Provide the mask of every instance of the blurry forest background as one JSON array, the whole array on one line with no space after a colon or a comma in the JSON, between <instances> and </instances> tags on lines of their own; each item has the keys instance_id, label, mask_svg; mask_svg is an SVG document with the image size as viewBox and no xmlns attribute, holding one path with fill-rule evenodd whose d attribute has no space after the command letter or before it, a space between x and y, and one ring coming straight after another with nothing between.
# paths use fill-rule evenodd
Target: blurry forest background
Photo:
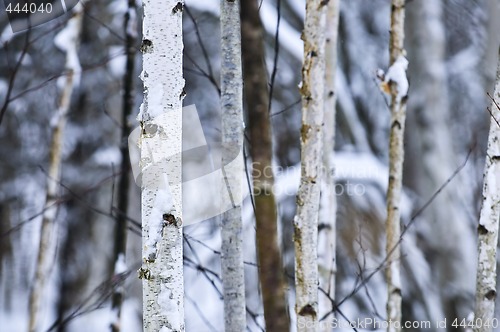
<instances>
[{"instance_id":1,"label":"blurry forest background","mask_svg":"<svg viewBox=\"0 0 500 332\"><path fill-rule=\"evenodd\" d=\"M500 37L500 8L497 0L407 0L406 43L410 84L406 138L402 223L412 223L402 243L403 320L437 320L469 317L474 305L477 223L481 201L482 179L489 121L487 92L492 92ZM115 263L113 256L115 217L121 212L129 216L129 229L122 332L141 330L142 305L141 284L136 272L141 264L140 228L133 221L140 222L140 188L132 184L128 193L129 203L126 211L117 211L118 182L121 153L121 110L125 59L123 22L128 2L124 0L96 0L85 3L79 54L82 80L73 93L63 143L63 161L56 222L57 248L43 303L43 332L56 322L54 331L107 331L112 317L110 296L114 286L123 281L112 278ZM372 317L384 320L386 288L382 269L362 287L357 287L385 259L384 244L385 199L387 180L389 118L388 97L380 92L375 76L377 68L387 69L390 10L389 0L341 0L338 52L337 87L337 121L334 162L338 209L336 298L344 315L350 319ZM29 31L12 35L4 10L0 15L0 105L5 111L0 126L0 330L8 332L26 331L28 322L28 300L34 274L47 181L52 118L58 103L57 81L64 73L65 55L54 44L54 38L71 16L65 15ZM303 0L263 0L259 11L267 34L265 38L269 76L275 71L271 108L281 240L288 281L293 286L293 220L300 169L300 98L298 88L301 78L302 46L301 35L305 4ZM219 0L187 0L184 12L184 72L187 94L183 105L196 104L209 145L220 141L219 81L220 51ZM220 237L217 221L211 220L184 227L186 331L223 331L220 268ZM255 232L251 202L247 199L243 208L245 231L244 238L248 331L263 331L263 311L260 299L255 253ZM142 98L140 35L136 45L134 112L128 119L133 128ZM457 175L422 212L418 212L458 169ZM141 7L138 3L138 28L140 34Z\"/></svg>"}]
</instances>

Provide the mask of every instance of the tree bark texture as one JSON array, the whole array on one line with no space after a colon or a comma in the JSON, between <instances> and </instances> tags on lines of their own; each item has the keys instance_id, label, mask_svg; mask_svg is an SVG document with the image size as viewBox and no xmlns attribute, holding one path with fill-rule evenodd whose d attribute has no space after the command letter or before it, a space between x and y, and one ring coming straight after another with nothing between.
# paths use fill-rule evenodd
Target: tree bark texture
<instances>
[{"instance_id":1,"label":"tree bark texture","mask_svg":"<svg viewBox=\"0 0 500 332\"><path fill-rule=\"evenodd\" d=\"M143 2L144 9L142 50L143 56L143 69L141 76L144 83L144 101L138 116L141 126L141 134L139 142L141 151L142 191L143 262L138 275L143 281L143 325L146 332L184 331L183 243L182 238L182 188L181 155L182 125L182 102L184 95L184 81L182 71L183 45L182 36L182 17L183 3L176 0L157 1L147 0Z\"/></svg>"},{"instance_id":2,"label":"tree bark texture","mask_svg":"<svg viewBox=\"0 0 500 332\"><path fill-rule=\"evenodd\" d=\"M322 169L323 135L322 128L324 119L325 67L325 26L326 2L318 0L307 0L306 5L306 11L304 29L302 36L304 43L304 55L302 71L302 80L300 90L302 102L302 123L300 135L301 149L301 179L297 196L297 211L294 220L295 276L296 302L295 309L297 316L297 331L318 331L318 259L317 254L319 210Z\"/></svg>"},{"instance_id":3,"label":"tree bark texture","mask_svg":"<svg viewBox=\"0 0 500 332\"><path fill-rule=\"evenodd\" d=\"M257 253L259 266L259 275L262 292L266 327L266 331L288 332L289 328L288 306L286 298L287 284L285 279L278 239L277 224L277 211L275 197L273 190L274 180L272 169L273 148L272 143L272 129L269 114L269 105L268 78L265 63L264 32L259 15L259 2L255 0L247 0L241 2L242 47L244 78L244 91L248 115L248 128L250 139L250 153L252 160L253 188L256 216Z\"/></svg>"},{"instance_id":4,"label":"tree bark texture","mask_svg":"<svg viewBox=\"0 0 500 332\"><path fill-rule=\"evenodd\" d=\"M389 146L389 182L387 194L386 244L386 251L388 260L385 272L388 289L387 312L387 320L395 323L388 325L387 332L400 332L402 308L401 286L400 277L401 273L400 268L400 250L399 241L401 234L400 220L401 214L400 207L402 191L402 187L404 152L404 132L406 116L406 97L402 98L398 92L398 86L394 83L390 83L391 101L390 139ZM392 0L391 11L390 52L390 63L391 67L401 56L404 56L404 36L405 0Z\"/></svg>"},{"instance_id":5,"label":"tree bark texture","mask_svg":"<svg viewBox=\"0 0 500 332\"><path fill-rule=\"evenodd\" d=\"M242 189L242 177L244 166L242 150L244 136L243 129L243 85L241 55L240 0L221 0L221 89L222 131L222 163L224 170L223 187L230 183L230 194L232 198L240 193ZM222 253L221 260L224 301L224 311L225 331L246 331L246 314L244 273L241 205L233 200L233 208L223 213L221 220ZM231 167L226 166L231 163Z\"/></svg>"}]
</instances>

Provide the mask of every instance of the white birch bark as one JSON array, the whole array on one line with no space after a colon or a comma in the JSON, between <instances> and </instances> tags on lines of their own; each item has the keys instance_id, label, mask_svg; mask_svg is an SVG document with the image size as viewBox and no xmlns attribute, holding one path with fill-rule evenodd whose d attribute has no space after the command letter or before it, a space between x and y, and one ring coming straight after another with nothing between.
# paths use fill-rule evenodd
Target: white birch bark
<instances>
[{"instance_id":1,"label":"white birch bark","mask_svg":"<svg viewBox=\"0 0 500 332\"><path fill-rule=\"evenodd\" d=\"M224 301L224 311L225 331L243 332L246 328L246 312L243 255L242 222L241 205L236 197L240 195L242 188L241 176L243 172L243 156L240 152L243 145L243 106L242 95L243 84L241 60L241 37L239 8L240 4L239 0L221 0L221 89L222 131L222 162L225 178L220 185L229 189L233 206L231 210L224 212L221 218L221 236L222 240L221 249L222 253L221 260ZM232 167L226 167L230 162Z\"/></svg>"},{"instance_id":2,"label":"white birch bark","mask_svg":"<svg viewBox=\"0 0 500 332\"><path fill-rule=\"evenodd\" d=\"M51 276L51 272L55 262L57 242L57 228L55 223L58 209L57 197L61 178L62 150L68 110L70 106L71 98L75 86L79 84L80 66L77 53L81 28L83 8L81 4L77 4L74 8L72 17L68 22L65 28L59 32L54 41L57 47L62 51L66 53L65 74L58 83L61 90L56 112L51 120L53 131L50 148L49 163L47 178L47 190L41 227L40 238L34 281L30 292L29 303L29 315L28 332L34 332L41 328L41 306L46 285Z\"/></svg>"},{"instance_id":3,"label":"white birch bark","mask_svg":"<svg viewBox=\"0 0 500 332\"><path fill-rule=\"evenodd\" d=\"M500 97L500 51L496 77L496 82L491 109L491 117L484 173L483 194L482 192L483 199L478 228L478 256L476 284L476 299L474 315L474 322L483 322L482 326L476 325L473 330L475 332L489 332L493 330L492 321L494 317L495 305L495 301L497 293L496 286L496 273L497 263L496 259L498 239L500 212Z\"/></svg>"},{"instance_id":4,"label":"white birch bark","mask_svg":"<svg viewBox=\"0 0 500 332\"><path fill-rule=\"evenodd\" d=\"M142 195L143 264L139 271L139 276L143 281L143 325L146 332L184 331L185 327L184 320L182 222L181 161L182 117L182 102L184 94L184 80L182 74L183 43L182 38L182 15L183 3L176 0L157 1L153 0L146 0L142 3L144 8L143 27L143 39L141 49L143 53L143 70L141 76L144 83L144 101L137 119L141 122L141 134L139 144L141 149Z\"/></svg>"},{"instance_id":5,"label":"white birch bark","mask_svg":"<svg viewBox=\"0 0 500 332\"><path fill-rule=\"evenodd\" d=\"M400 222L401 213L400 208L402 189L403 166L404 156L404 133L406 114L406 93L402 94L405 89L402 85L406 78L405 71L403 79L399 74L394 82L388 81L391 94L391 117L389 151L389 181L387 195L386 244L386 251L388 260L385 272L388 289L387 312L387 321L394 322L388 325L387 331L391 332L400 331L402 314L401 307L402 302L400 276L400 247L398 243L401 235ZM404 22L405 14L404 10L405 0L392 0L390 40L390 60L391 68L398 61L402 62L404 37ZM389 69L386 77L391 74L391 69Z\"/></svg>"},{"instance_id":6,"label":"white birch bark","mask_svg":"<svg viewBox=\"0 0 500 332\"><path fill-rule=\"evenodd\" d=\"M304 43L304 57L302 71L302 81L300 89L302 100L301 155L301 181L297 196L297 213L294 219L295 272L297 331L318 331L318 264L317 249L322 157L322 131L324 107L325 65L324 61L325 41L325 2L318 0L307 0L306 5L306 11L304 29L302 36Z\"/></svg>"},{"instance_id":7,"label":"white birch bark","mask_svg":"<svg viewBox=\"0 0 500 332\"><path fill-rule=\"evenodd\" d=\"M319 264L319 285L327 293L319 292L319 319L328 314L324 321L320 321L320 331L331 331L334 315L333 308L331 300L335 300L336 251L336 222L337 202L335 193L334 172L334 167L332 162L332 158L334 154L336 105L336 96L335 81L337 62L337 48L340 0L332 0L327 5L326 18L325 71L325 87L324 116L323 149L325 152L323 156L322 207L323 218L318 235L318 251L322 253L318 256Z\"/></svg>"}]
</instances>

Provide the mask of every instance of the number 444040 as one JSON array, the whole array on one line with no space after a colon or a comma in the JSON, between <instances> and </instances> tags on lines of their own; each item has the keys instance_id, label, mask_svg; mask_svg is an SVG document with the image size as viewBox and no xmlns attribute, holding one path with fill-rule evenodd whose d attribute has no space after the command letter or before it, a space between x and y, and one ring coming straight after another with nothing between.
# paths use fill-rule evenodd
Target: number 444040
<instances>
[{"instance_id":1,"label":"number 444040","mask_svg":"<svg viewBox=\"0 0 500 332\"><path fill-rule=\"evenodd\" d=\"M8 13L20 13L33 14L38 12L39 13L49 13L49 15L52 11L52 5L49 1L48 3L43 3L39 5L38 5L34 3L25 3L21 6L18 2L14 7L12 3L9 3L6 9L7 14Z\"/></svg>"},{"instance_id":2,"label":"number 444040","mask_svg":"<svg viewBox=\"0 0 500 332\"><path fill-rule=\"evenodd\" d=\"M457 318L455 318L452 323L452 326L456 328L460 327L465 328L469 327L470 328L479 328L483 327L488 328L498 328L499 324L499 320L496 318L491 319L493 320L484 320L480 318L470 320L464 319L460 320Z\"/></svg>"}]
</instances>

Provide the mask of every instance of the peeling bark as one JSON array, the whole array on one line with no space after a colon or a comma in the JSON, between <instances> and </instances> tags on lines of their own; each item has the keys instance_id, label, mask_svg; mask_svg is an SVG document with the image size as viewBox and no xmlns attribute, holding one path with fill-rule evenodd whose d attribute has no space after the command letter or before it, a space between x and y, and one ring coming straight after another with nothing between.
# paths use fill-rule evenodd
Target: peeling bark
<instances>
[{"instance_id":1,"label":"peeling bark","mask_svg":"<svg viewBox=\"0 0 500 332\"><path fill-rule=\"evenodd\" d=\"M325 47L325 26L326 2L318 0L307 0L306 5L306 11L304 29L302 36L304 43L304 57L302 71L302 81L300 89L302 100L301 157L301 180L297 196L297 211L294 221L295 267L296 304L295 308L297 316L297 331L318 331L318 259L317 254L318 226L320 195L323 140L322 133L324 107L325 67L324 57Z\"/></svg>"}]
</instances>

